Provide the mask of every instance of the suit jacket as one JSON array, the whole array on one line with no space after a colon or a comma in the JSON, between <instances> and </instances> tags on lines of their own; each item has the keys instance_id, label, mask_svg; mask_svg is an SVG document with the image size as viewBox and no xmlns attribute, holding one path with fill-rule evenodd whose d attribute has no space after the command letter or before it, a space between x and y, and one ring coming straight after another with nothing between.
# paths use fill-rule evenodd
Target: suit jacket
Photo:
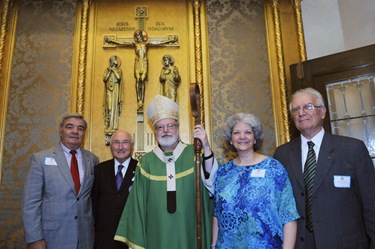
<instances>
[{"instance_id":1,"label":"suit jacket","mask_svg":"<svg viewBox=\"0 0 375 249\"><path fill-rule=\"evenodd\" d=\"M323 138L317 163L312 195L312 215L315 240L317 249L338 249L342 248L359 249L375 248L375 174L374 167L367 149L362 141L347 137L333 135L326 132ZM298 210L301 216L298 222L296 248L302 249L305 235L305 200L301 153L301 137L277 148L273 157L284 165L288 172L293 188Z\"/></svg>"},{"instance_id":2,"label":"suit jacket","mask_svg":"<svg viewBox=\"0 0 375 249\"><path fill-rule=\"evenodd\" d=\"M98 164L99 160L94 154L81 148L84 171L84 177L78 195L76 194L73 181L68 164L61 145L59 145L50 149L33 154L31 162L31 168L24 185L24 193L22 203L22 217L26 241L28 243L43 239L46 240L48 248L61 249L76 249L79 242L79 249L88 249L93 247L94 235L94 226L91 201L91 190L94 179L94 165Z\"/></svg>"},{"instance_id":3,"label":"suit jacket","mask_svg":"<svg viewBox=\"0 0 375 249\"><path fill-rule=\"evenodd\" d=\"M92 196L95 224L95 244L94 248L99 249L128 248L125 243L119 242L114 240L115 233L127 199L130 190L134 179L135 171L138 161L132 158L131 157L129 165L119 190L117 190L114 166L114 159L109 160L101 163L95 167L95 178L92 191Z\"/></svg>"}]
</instances>

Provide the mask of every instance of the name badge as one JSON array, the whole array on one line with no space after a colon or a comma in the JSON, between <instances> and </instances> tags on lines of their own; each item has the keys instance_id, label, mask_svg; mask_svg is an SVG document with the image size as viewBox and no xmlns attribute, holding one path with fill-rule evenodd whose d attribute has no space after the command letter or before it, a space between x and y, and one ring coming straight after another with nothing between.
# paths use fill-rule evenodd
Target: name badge
<instances>
[{"instance_id":1,"label":"name badge","mask_svg":"<svg viewBox=\"0 0 375 249\"><path fill-rule=\"evenodd\" d=\"M54 158L50 157L46 157L45 160L45 165L52 166L57 166L57 164Z\"/></svg>"},{"instance_id":2,"label":"name badge","mask_svg":"<svg viewBox=\"0 0 375 249\"><path fill-rule=\"evenodd\" d=\"M265 171L267 170L263 169L254 169L256 170L252 170L251 175L251 177L263 177L261 178L265 177Z\"/></svg>"},{"instance_id":3,"label":"name badge","mask_svg":"<svg viewBox=\"0 0 375 249\"><path fill-rule=\"evenodd\" d=\"M351 180L351 176L335 175L334 178L334 186L337 188L350 188Z\"/></svg>"}]
</instances>

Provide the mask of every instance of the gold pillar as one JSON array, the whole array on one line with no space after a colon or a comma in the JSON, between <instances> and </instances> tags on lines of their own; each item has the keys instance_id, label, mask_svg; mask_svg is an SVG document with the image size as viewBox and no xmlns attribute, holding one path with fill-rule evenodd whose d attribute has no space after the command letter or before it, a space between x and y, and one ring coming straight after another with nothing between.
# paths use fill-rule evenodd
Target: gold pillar
<instances>
[{"instance_id":1,"label":"gold pillar","mask_svg":"<svg viewBox=\"0 0 375 249\"><path fill-rule=\"evenodd\" d=\"M1 177L3 157L3 152L4 136L6 120L8 105L8 95L10 79L10 75L14 42L16 23L17 13L18 9L16 4L13 1L7 0L2 1L1 12L0 43L0 183L1 181Z\"/></svg>"}]
</instances>

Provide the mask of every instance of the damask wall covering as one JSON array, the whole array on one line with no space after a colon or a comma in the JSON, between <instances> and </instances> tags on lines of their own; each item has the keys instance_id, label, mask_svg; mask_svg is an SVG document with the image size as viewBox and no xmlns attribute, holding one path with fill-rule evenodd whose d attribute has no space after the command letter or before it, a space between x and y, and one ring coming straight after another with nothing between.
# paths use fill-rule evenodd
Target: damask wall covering
<instances>
[{"instance_id":1,"label":"damask wall covering","mask_svg":"<svg viewBox=\"0 0 375 249\"><path fill-rule=\"evenodd\" d=\"M35 152L55 145L58 141L57 127L60 117L69 110L70 96L70 82L72 69L73 34L77 0L44 1L40 0L25 0L19 2L18 16L23 17L18 20L16 32L9 93L8 110L5 131L2 176L0 187L0 248L25 248L20 212L23 187L23 183L29 168L31 154ZM264 127L265 139L262 152L271 156L275 146L274 130L265 26L263 0L207 0L207 14L210 50L210 74L212 102L212 127L213 149L221 162L229 160L222 145L222 128L228 116L238 112L250 112L260 117Z\"/></svg>"},{"instance_id":2,"label":"damask wall covering","mask_svg":"<svg viewBox=\"0 0 375 249\"><path fill-rule=\"evenodd\" d=\"M24 0L19 2L18 16L16 33L10 83L8 109L5 131L2 176L0 188L0 249L25 248L21 217L21 202L23 187L23 182L29 169L31 153L53 146L59 142L58 131L58 123L62 115L69 111L71 69L73 45L73 35L75 19L76 1L72 0L47 1L37 0Z\"/></svg>"},{"instance_id":3,"label":"damask wall covering","mask_svg":"<svg viewBox=\"0 0 375 249\"><path fill-rule=\"evenodd\" d=\"M222 145L222 128L225 124L226 119L231 115L240 112L251 113L259 117L263 125L265 138L261 152L267 155L272 155L275 146L273 113L272 106L266 34L263 0L245 0L239 1L209 0L207 8L208 20L210 52L210 71L212 95L212 108L214 151L223 153L218 155L223 163L227 161L234 155L226 155L225 151Z\"/></svg>"}]
</instances>

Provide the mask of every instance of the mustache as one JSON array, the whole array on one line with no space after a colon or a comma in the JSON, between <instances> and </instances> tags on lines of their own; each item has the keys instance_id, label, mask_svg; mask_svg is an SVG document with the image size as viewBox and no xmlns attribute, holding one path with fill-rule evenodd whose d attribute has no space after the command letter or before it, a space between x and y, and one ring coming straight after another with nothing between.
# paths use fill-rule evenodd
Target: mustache
<instances>
[{"instance_id":1,"label":"mustache","mask_svg":"<svg viewBox=\"0 0 375 249\"><path fill-rule=\"evenodd\" d=\"M161 137L169 136L173 136L173 134L169 132L163 132L161 135Z\"/></svg>"}]
</instances>

